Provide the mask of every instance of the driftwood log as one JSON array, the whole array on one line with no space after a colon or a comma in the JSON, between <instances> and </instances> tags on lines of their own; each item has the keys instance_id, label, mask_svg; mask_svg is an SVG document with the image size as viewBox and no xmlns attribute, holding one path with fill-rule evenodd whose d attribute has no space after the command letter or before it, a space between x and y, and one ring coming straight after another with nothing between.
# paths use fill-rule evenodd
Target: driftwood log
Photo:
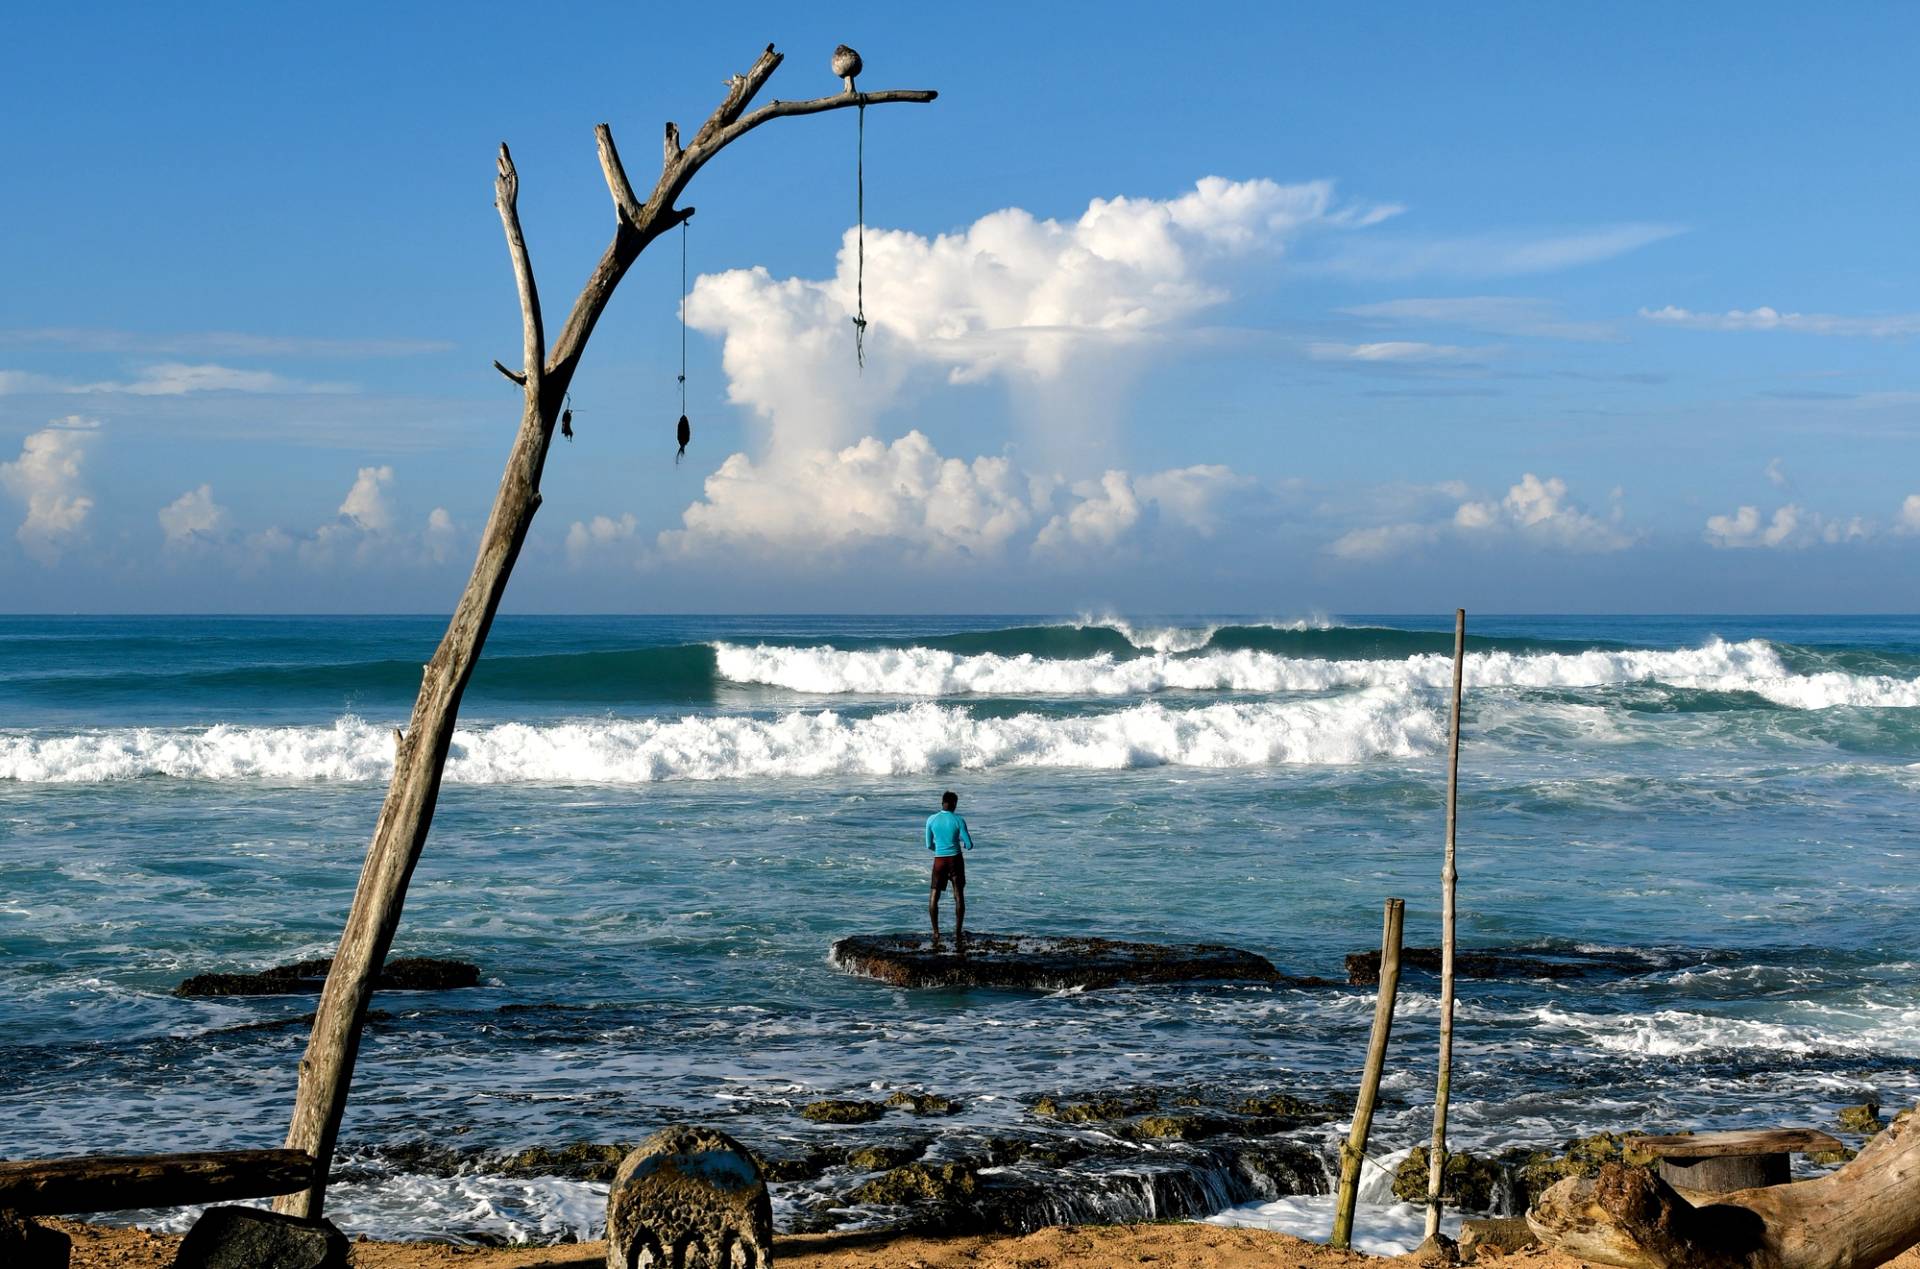
<instances>
[{"instance_id":1,"label":"driftwood log","mask_svg":"<svg viewBox=\"0 0 1920 1269\"><path fill-rule=\"evenodd\" d=\"M1882 1264L1920 1241L1920 1118L1914 1115L1880 1133L1851 1162L1830 1174L1807 1181L1710 1195L1679 1191L1648 1171L1609 1163L1593 1178L1563 1180L1546 1191L1528 1215L1529 1226L1548 1244L1589 1261L1638 1269L1865 1269Z\"/></svg>"},{"instance_id":2,"label":"driftwood log","mask_svg":"<svg viewBox=\"0 0 1920 1269\"><path fill-rule=\"evenodd\" d=\"M497 156L496 203L504 228L523 318L523 350L520 370L494 365L524 392L522 416L471 573L445 634L427 666L407 730L397 740L395 768L300 1068L298 1091L286 1146L313 1155L321 1165L313 1186L276 1202L277 1211L314 1220L322 1214L325 1180L343 1115L369 999L398 925L408 882L429 832L459 706L541 498L540 482L550 443L585 346L622 277L652 241L691 216L694 208L674 205L695 174L725 147L773 119L863 106L934 101L933 91L846 92L804 101L774 101L750 112L749 106L784 58L770 44L746 73L731 78L726 98L683 147L677 125L666 123L661 172L644 202L629 181L607 124L596 126L599 158L614 206L615 226L611 241L574 302L553 346L549 349L533 269L517 211L518 174L504 143Z\"/></svg>"},{"instance_id":3,"label":"driftwood log","mask_svg":"<svg viewBox=\"0 0 1920 1269\"><path fill-rule=\"evenodd\" d=\"M317 1174L313 1157L294 1150L240 1150L139 1156L95 1156L0 1163L0 1207L30 1215L53 1215L168 1207L280 1195L309 1187Z\"/></svg>"}]
</instances>

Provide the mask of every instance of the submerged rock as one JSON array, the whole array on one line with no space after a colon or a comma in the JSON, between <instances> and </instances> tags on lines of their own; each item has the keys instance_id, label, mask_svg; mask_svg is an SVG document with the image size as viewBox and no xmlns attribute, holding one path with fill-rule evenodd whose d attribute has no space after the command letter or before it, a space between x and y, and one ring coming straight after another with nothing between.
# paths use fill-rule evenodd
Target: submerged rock
<instances>
[{"instance_id":1,"label":"submerged rock","mask_svg":"<svg viewBox=\"0 0 1920 1269\"><path fill-rule=\"evenodd\" d=\"M1499 1164L1462 1152L1448 1152L1443 1165L1441 1186L1442 1198L1448 1206L1478 1212L1494 1211L1506 1193L1506 1172ZM1429 1179L1428 1151L1426 1147L1415 1147L1395 1172L1392 1194L1401 1201L1425 1205Z\"/></svg>"},{"instance_id":2,"label":"submerged rock","mask_svg":"<svg viewBox=\"0 0 1920 1269\"><path fill-rule=\"evenodd\" d=\"M1880 1108L1877 1102L1869 1101L1864 1103L1842 1108L1837 1115L1837 1126L1843 1131L1873 1135L1886 1125L1880 1115Z\"/></svg>"},{"instance_id":3,"label":"submerged rock","mask_svg":"<svg viewBox=\"0 0 1920 1269\"><path fill-rule=\"evenodd\" d=\"M176 987L173 994L180 997L210 997L320 993L332 964L331 957L280 966L259 972L210 973L191 976ZM478 965L453 959L410 957L387 961L376 981L375 990L448 990L478 986L480 973Z\"/></svg>"},{"instance_id":4,"label":"submerged rock","mask_svg":"<svg viewBox=\"0 0 1920 1269\"><path fill-rule=\"evenodd\" d=\"M891 1108L907 1110L916 1115L929 1116L954 1114L959 1108L959 1103L954 1099L931 1093L912 1093L898 1091L886 1098L886 1105Z\"/></svg>"},{"instance_id":5,"label":"submerged rock","mask_svg":"<svg viewBox=\"0 0 1920 1269\"><path fill-rule=\"evenodd\" d=\"M841 1151L827 1146L814 1146L799 1154L770 1155L756 1152L755 1157L766 1180L773 1182L789 1182L811 1180L820 1176L845 1158Z\"/></svg>"},{"instance_id":6,"label":"submerged rock","mask_svg":"<svg viewBox=\"0 0 1920 1269\"><path fill-rule=\"evenodd\" d=\"M503 1174L516 1177L555 1176L576 1180L611 1181L622 1162L634 1147L624 1143L573 1142L556 1149L543 1146L530 1147L499 1161L498 1168Z\"/></svg>"},{"instance_id":7,"label":"submerged rock","mask_svg":"<svg viewBox=\"0 0 1920 1269\"><path fill-rule=\"evenodd\" d=\"M1159 1104L1159 1098L1150 1092L1124 1091L1117 1093L1075 1097L1044 1095L1032 1104L1031 1110L1035 1115L1065 1123L1090 1123L1117 1120L1154 1110Z\"/></svg>"},{"instance_id":8,"label":"submerged rock","mask_svg":"<svg viewBox=\"0 0 1920 1269\"><path fill-rule=\"evenodd\" d=\"M857 1124L871 1122L880 1118L885 1114L886 1107L880 1102L850 1099L821 1099L808 1104L800 1109L800 1115L812 1122L834 1124Z\"/></svg>"},{"instance_id":9,"label":"submerged rock","mask_svg":"<svg viewBox=\"0 0 1920 1269\"><path fill-rule=\"evenodd\" d=\"M1643 972L1649 967L1643 960L1624 953L1541 952L1525 955L1502 952L1456 950L1453 969L1457 978L1488 979L1565 979L1585 977L1597 973L1629 974ZM1350 954L1344 959L1350 985L1369 986L1378 984L1381 952L1374 950ZM1442 949L1436 948L1404 948L1401 954L1402 968L1439 974L1442 962Z\"/></svg>"},{"instance_id":10,"label":"submerged rock","mask_svg":"<svg viewBox=\"0 0 1920 1269\"><path fill-rule=\"evenodd\" d=\"M1498 1158L1508 1171L1512 1185L1511 1201L1515 1210L1524 1211L1550 1186L1567 1177L1593 1177L1608 1163L1640 1168L1651 1168L1656 1156L1628 1147L1626 1135L1609 1132L1602 1132L1567 1141L1559 1152L1518 1148L1506 1150ZM1425 1153L1421 1152L1421 1177L1425 1176ZM1424 1179L1420 1194L1424 1201Z\"/></svg>"},{"instance_id":11,"label":"submerged rock","mask_svg":"<svg viewBox=\"0 0 1920 1269\"><path fill-rule=\"evenodd\" d=\"M842 970L900 987L975 987L1046 991L1076 988L1101 988L1123 983L1155 983L1209 980L1292 982L1263 957L1237 948L1206 944L1152 944L1083 937L1008 936L982 933L969 935L964 956L949 941L936 953L925 935L894 934L847 937L834 942L829 961Z\"/></svg>"},{"instance_id":12,"label":"submerged rock","mask_svg":"<svg viewBox=\"0 0 1920 1269\"><path fill-rule=\"evenodd\" d=\"M962 1164L952 1163L939 1164L911 1163L894 1169L857 1187L848 1196L853 1202L885 1206L903 1206L921 1203L947 1205L973 1197L979 1189L979 1179L975 1170Z\"/></svg>"},{"instance_id":13,"label":"submerged rock","mask_svg":"<svg viewBox=\"0 0 1920 1269\"><path fill-rule=\"evenodd\" d=\"M1137 1140L1173 1140L1188 1141L1221 1135L1235 1130L1241 1125L1225 1117L1203 1114L1161 1114L1145 1116L1127 1127L1125 1135Z\"/></svg>"},{"instance_id":14,"label":"submerged rock","mask_svg":"<svg viewBox=\"0 0 1920 1269\"><path fill-rule=\"evenodd\" d=\"M846 1152L846 1165L859 1171L870 1172L886 1172L917 1160L924 1151L924 1144L901 1144L897 1145L874 1145L856 1148Z\"/></svg>"}]
</instances>

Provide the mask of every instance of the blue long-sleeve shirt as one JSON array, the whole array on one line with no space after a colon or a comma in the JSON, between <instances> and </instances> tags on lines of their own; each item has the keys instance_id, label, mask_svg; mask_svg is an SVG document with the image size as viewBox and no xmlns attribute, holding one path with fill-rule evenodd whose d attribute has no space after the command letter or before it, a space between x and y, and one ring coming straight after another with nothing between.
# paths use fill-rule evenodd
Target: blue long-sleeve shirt
<instances>
[{"instance_id":1,"label":"blue long-sleeve shirt","mask_svg":"<svg viewBox=\"0 0 1920 1269\"><path fill-rule=\"evenodd\" d=\"M942 810L929 817L926 823L925 838L927 847L937 857L950 857L960 854L963 842L965 849L972 850L973 844L965 820L959 814Z\"/></svg>"}]
</instances>

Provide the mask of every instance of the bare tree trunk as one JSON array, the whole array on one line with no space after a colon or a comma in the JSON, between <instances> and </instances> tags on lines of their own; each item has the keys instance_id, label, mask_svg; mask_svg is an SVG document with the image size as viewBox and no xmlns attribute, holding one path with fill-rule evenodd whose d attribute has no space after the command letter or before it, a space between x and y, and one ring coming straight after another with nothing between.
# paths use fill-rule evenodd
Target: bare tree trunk
<instances>
[{"instance_id":1,"label":"bare tree trunk","mask_svg":"<svg viewBox=\"0 0 1920 1269\"><path fill-rule=\"evenodd\" d=\"M1825 1176L1803 1182L1710 1195L1684 1195L1645 1170L1610 1164L1591 1179L1568 1178L1548 1189L1528 1215L1529 1226L1550 1245L1588 1260L1635 1269L1863 1269L1881 1264L1920 1242L1920 1114L1886 1128L1849 1164Z\"/></svg>"},{"instance_id":2,"label":"bare tree trunk","mask_svg":"<svg viewBox=\"0 0 1920 1269\"><path fill-rule=\"evenodd\" d=\"M1430 1150L1425 1235L1430 1239L1438 1232L1441 1214L1452 1056L1456 930L1455 892L1457 875L1455 858L1458 778L1465 619L1464 608L1456 610L1443 877L1443 935L1440 998L1440 1032L1436 1094Z\"/></svg>"},{"instance_id":3,"label":"bare tree trunk","mask_svg":"<svg viewBox=\"0 0 1920 1269\"><path fill-rule=\"evenodd\" d=\"M508 241L523 317L523 362L519 372L494 364L524 391L523 414L469 580L423 679L408 729L397 741L395 768L300 1067L298 1093L286 1145L318 1160L314 1186L276 1201L276 1210L312 1219L321 1216L327 1175L344 1111L372 987L393 941L409 880L429 831L461 700L541 498L540 480L560 408L590 334L625 272L650 242L694 213L673 206L695 173L724 147L770 119L864 105L933 101L933 91L851 92L799 102L774 102L748 114L747 107L783 59L770 44L746 74L733 77L727 97L683 149L676 125L666 124L662 172L644 205L627 180L607 124L595 128L600 160L617 211L614 237L579 294L551 352L547 348L533 271L517 214L517 175L504 143L497 159L496 200Z\"/></svg>"}]
</instances>

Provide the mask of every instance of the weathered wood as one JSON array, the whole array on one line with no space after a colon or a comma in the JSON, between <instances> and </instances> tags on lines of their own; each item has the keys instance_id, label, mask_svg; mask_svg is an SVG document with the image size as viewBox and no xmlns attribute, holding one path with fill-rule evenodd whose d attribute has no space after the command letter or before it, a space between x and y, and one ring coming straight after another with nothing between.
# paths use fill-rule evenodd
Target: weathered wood
<instances>
[{"instance_id":1,"label":"weathered wood","mask_svg":"<svg viewBox=\"0 0 1920 1269\"><path fill-rule=\"evenodd\" d=\"M1343 1250L1350 1247L1357 1192L1396 1006L1405 902L1391 897L1385 904L1380 962L1379 987L1369 1046L1348 1140L1343 1146L1334 1220L1329 1246Z\"/></svg>"},{"instance_id":2,"label":"weathered wood","mask_svg":"<svg viewBox=\"0 0 1920 1269\"><path fill-rule=\"evenodd\" d=\"M782 59L769 45L749 72L733 81L728 95L685 150L664 158L662 171L645 205L638 205L613 150L610 130L600 129L602 160L617 206L613 237L574 303L558 336L549 350L523 233L517 215L517 174L504 144L497 158L496 198L507 240L523 317L523 411L469 579L423 678L408 728L397 746L395 766L300 1068L299 1086L286 1144L320 1161L313 1186L276 1202L276 1211L312 1219L322 1215L325 1171L333 1155L376 971L384 961L401 915L407 885L429 831L461 700L541 498L540 482L555 427L584 347L621 278L650 242L691 213L673 205L698 169L730 143L773 118L864 105L935 100L932 90L849 94L743 112Z\"/></svg>"},{"instance_id":3,"label":"weathered wood","mask_svg":"<svg viewBox=\"0 0 1920 1269\"><path fill-rule=\"evenodd\" d=\"M1681 1191L1694 1194L1707 1195L1786 1183L1791 1175L1789 1154L1780 1152L1704 1157L1675 1156L1658 1159L1656 1171L1663 1181Z\"/></svg>"},{"instance_id":4,"label":"weathered wood","mask_svg":"<svg viewBox=\"0 0 1920 1269\"><path fill-rule=\"evenodd\" d=\"M310 1186L316 1175L316 1159L303 1152L286 1148L131 1156L97 1156L0 1162L0 1207L32 1215L52 1215L180 1206L286 1194Z\"/></svg>"},{"instance_id":5,"label":"weathered wood","mask_svg":"<svg viewBox=\"0 0 1920 1269\"><path fill-rule=\"evenodd\" d=\"M1913 1117L1880 1133L1846 1166L1813 1180L1726 1193L1698 1205L1647 1170L1610 1164L1590 1179L1570 1178L1552 1186L1528 1214L1528 1224L1545 1242L1576 1257L1631 1269L1863 1269L1881 1264L1920 1242L1920 1133Z\"/></svg>"},{"instance_id":6,"label":"weathered wood","mask_svg":"<svg viewBox=\"0 0 1920 1269\"><path fill-rule=\"evenodd\" d=\"M1457 798L1465 616L1464 609L1456 609L1443 876L1443 927L1440 1005L1440 1036L1433 1129L1430 1149L1425 1234L1429 1240L1438 1233L1441 1213L1443 1176L1446 1154L1446 1129L1449 1103L1453 1031L1456 934L1456 844Z\"/></svg>"},{"instance_id":7,"label":"weathered wood","mask_svg":"<svg viewBox=\"0 0 1920 1269\"><path fill-rule=\"evenodd\" d=\"M1628 1135L1624 1143L1627 1148L1658 1157L1676 1156L1698 1158L1777 1153L1820 1153L1844 1148L1844 1142L1823 1131L1806 1127L1764 1130L1735 1130L1676 1135Z\"/></svg>"}]
</instances>

